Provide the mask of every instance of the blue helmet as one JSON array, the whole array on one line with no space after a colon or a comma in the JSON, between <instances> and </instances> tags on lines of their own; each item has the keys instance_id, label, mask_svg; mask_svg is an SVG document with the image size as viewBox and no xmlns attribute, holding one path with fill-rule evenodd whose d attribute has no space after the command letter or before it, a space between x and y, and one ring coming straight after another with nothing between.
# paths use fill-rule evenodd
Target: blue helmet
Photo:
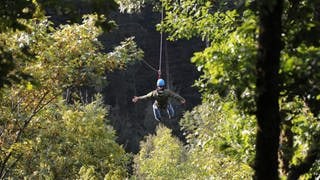
<instances>
[{"instance_id":1,"label":"blue helmet","mask_svg":"<svg viewBox=\"0 0 320 180\"><path fill-rule=\"evenodd\" d=\"M164 87L165 85L165 81L162 79L158 79L157 82L157 86L160 87Z\"/></svg>"}]
</instances>

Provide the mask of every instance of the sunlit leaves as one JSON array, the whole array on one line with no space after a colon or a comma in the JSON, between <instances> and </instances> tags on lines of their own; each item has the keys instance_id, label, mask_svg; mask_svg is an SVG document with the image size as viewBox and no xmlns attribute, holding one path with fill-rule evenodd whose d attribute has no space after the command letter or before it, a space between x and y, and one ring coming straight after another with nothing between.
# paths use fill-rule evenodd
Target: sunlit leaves
<instances>
[{"instance_id":1,"label":"sunlit leaves","mask_svg":"<svg viewBox=\"0 0 320 180\"><path fill-rule=\"evenodd\" d=\"M293 157L288 161L290 167L299 165L308 155L308 151L315 149L320 146L317 140L320 133L320 124L318 118L313 115L310 110L302 100L302 99L297 96L291 99L282 98L280 102L282 112L284 117L283 127L283 131L288 131L293 135L289 136L287 135L282 142L281 147L281 151L288 157ZM311 172L305 175L309 176L312 174L317 174L317 162L315 162L313 166L313 170L309 171Z\"/></svg>"},{"instance_id":2,"label":"sunlit leaves","mask_svg":"<svg viewBox=\"0 0 320 180\"><path fill-rule=\"evenodd\" d=\"M164 8L165 6L166 14L163 24L161 26L165 31L169 33L169 39L174 40L182 38L186 38L189 39L194 36L198 35L203 32L203 35L199 35L204 38L202 39L207 39L207 35L212 35L206 31L212 31L215 26L213 16L208 12L212 6L211 2L199 1L162 1Z\"/></svg>"},{"instance_id":3,"label":"sunlit leaves","mask_svg":"<svg viewBox=\"0 0 320 180\"><path fill-rule=\"evenodd\" d=\"M97 37L103 33L101 29L95 26L97 16L85 16L82 24L66 25L60 26L60 28L56 30L52 30L50 23L45 21L36 25L35 33L32 36L36 42L33 47L37 58L39 59L38 64L27 70L33 73L39 72L43 74L37 76L41 78L44 81L51 79L52 84L60 87L77 86L94 86L101 78L105 72L106 69L111 70L118 68L124 67L124 64L133 60L141 59L143 54L142 51L137 48L132 38L125 41L111 53L102 53L102 46ZM49 34L45 32L49 31L48 30L53 32ZM47 73L42 73L44 69ZM33 68L42 68L38 70Z\"/></svg>"},{"instance_id":4,"label":"sunlit leaves","mask_svg":"<svg viewBox=\"0 0 320 180\"><path fill-rule=\"evenodd\" d=\"M254 28L256 24L255 19L250 12L247 12L249 18L251 22L246 21L233 32L229 32L228 34L221 34L211 41L211 45L204 50L205 51L195 53L192 60L204 73L196 83L197 86L205 93L219 92L222 96L230 92L235 92L244 108L252 107L254 103L253 95L255 78L255 51L256 44L254 35L248 35L251 33L255 33L256 29Z\"/></svg>"},{"instance_id":5,"label":"sunlit leaves","mask_svg":"<svg viewBox=\"0 0 320 180\"><path fill-rule=\"evenodd\" d=\"M95 26L98 19L96 15L85 16L82 24L63 25L59 27L54 27L53 23L44 18L30 21L24 21L31 29L25 32L20 31L3 33L0 37L3 43L7 45L4 53L8 52L10 60L16 61L15 67L11 68L9 74L16 71L31 75L33 79L24 78L22 82L13 84L10 88L6 87L2 89L1 114L1 169L2 167L1 177L24 177L53 178L57 172L70 178L70 173L74 175L78 173L82 165L94 165L100 178L107 177L120 179L126 175L125 169L127 158L122 148L115 143L113 130L109 126L105 127L105 110L99 109L100 103L89 106L85 109L75 100L72 106L67 108L62 104L58 103L63 91L68 87L77 86L97 87L105 80L105 71L111 71L117 68L124 68L126 63L142 58L143 52L137 47L132 38L127 39L111 52L106 54L98 39L102 32L101 28ZM32 142L30 146L20 146L25 142ZM73 136L76 134L80 135L83 139ZM38 165L30 167L30 162ZM29 53L27 57L25 50ZM78 149L74 150L76 145Z\"/></svg>"},{"instance_id":6,"label":"sunlit leaves","mask_svg":"<svg viewBox=\"0 0 320 180\"><path fill-rule=\"evenodd\" d=\"M0 11L0 32L3 32L8 30L12 28L15 29L22 29L27 28L21 24L18 20L19 19L23 18L28 19L32 18L33 13L35 9L35 7L32 0L13 0L15 1L9 0L3 0L2 2L1 0Z\"/></svg>"},{"instance_id":7,"label":"sunlit leaves","mask_svg":"<svg viewBox=\"0 0 320 180\"><path fill-rule=\"evenodd\" d=\"M320 76L318 72L320 65L318 59L320 56L319 52L320 48L315 46L309 46L305 44L301 44L296 48L292 50L287 51L287 50L283 52L282 58L281 71L280 71L283 77L284 81L284 92L289 94L296 93L307 98L316 100L316 96L319 94L319 90L316 90L320 85L317 80ZM297 88L292 88L293 86L297 87L301 90L295 89Z\"/></svg>"},{"instance_id":8,"label":"sunlit leaves","mask_svg":"<svg viewBox=\"0 0 320 180\"><path fill-rule=\"evenodd\" d=\"M181 142L173 136L172 138L171 130L161 125L157 129L155 137L151 135L146 138L146 141L141 143L141 149L139 153L135 157L135 174L138 178L147 179L172 179L184 179L188 177L187 172L183 172L184 158L184 149Z\"/></svg>"},{"instance_id":9,"label":"sunlit leaves","mask_svg":"<svg viewBox=\"0 0 320 180\"><path fill-rule=\"evenodd\" d=\"M129 14L135 13L139 13L141 10L145 5L145 3L149 0L117 0L115 1L119 4L119 8L120 12L124 13L125 12Z\"/></svg>"},{"instance_id":10,"label":"sunlit leaves","mask_svg":"<svg viewBox=\"0 0 320 180\"><path fill-rule=\"evenodd\" d=\"M188 0L177 1L166 0L162 1L166 10L166 18L159 28L169 33L169 39L174 40L184 38L189 39L193 37L200 37L207 45L203 51L195 53L192 59L199 71L203 72L196 84L202 92L204 100L203 104L190 113L186 113L184 121L185 128L194 133L189 134L189 143L201 146L211 144L201 138L221 135L221 143L219 148L212 146L210 150L218 153L220 149L227 155L235 154L231 159L236 159L247 153L236 151L242 148L234 148L238 145L250 144L249 136L242 136L249 132L241 126L249 122L243 120L255 111L255 86L256 76L255 63L257 48L258 22L253 1L239 2L239 7L236 2L230 3L225 1L212 4L212 2ZM292 130L297 144L291 150L296 150L294 159L298 157L302 161L305 156L301 156L303 149L306 154L306 149L314 147L317 135L310 132L307 128L311 127L317 134L318 130L314 129L315 118L319 113L319 86L318 82L319 76L318 60L319 56L319 15L316 9L320 5L313 1L303 1L298 2L292 1L286 1L283 18L283 30L282 39L284 43L281 55L281 94L284 98L282 104L295 113L289 113L283 118L295 124ZM302 106L293 106L292 100L297 96L305 100L306 105ZM201 120L206 119L212 123L212 118L217 120L215 127L210 129L210 124ZM299 111L309 105L312 114ZM217 100L221 98L225 99L216 106ZM241 117L239 121L233 121L237 115ZM246 155L242 157L249 159L253 157ZM200 152L197 156L202 163ZM220 95L212 98L212 93ZM212 165L216 166L217 162L211 161ZM221 122L216 119L227 119ZM233 122L228 126L225 122ZM220 142L218 137L214 142ZM210 106L211 102L215 106ZM304 140L309 142L304 144ZM238 134L239 130L243 133ZM288 159L292 157L287 155ZM235 6L229 5L233 3Z\"/></svg>"},{"instance_id":11,"label":"sunlit leaves","mask_svg":"<svg viewBox=\"0 0 320 180\"><path fill-rule=\"evenodd\" d=\"M174 40L184 38L199 37L207 43L207 48L203 51L195 53L192 60L197 66L200 71L204 73L196 83L202 92L206 94L217 92L224 96L231 91L235 92L244 108L253 111L254 99L255 66L257 26L257 20L253 11L247 10L241 14L236 10L226 10L218 9L208 1L162 1L166 10L166 17L161 26L165 31L169 33L169 39Z\"/></svg>"},{"instance_id":12,"label":"sunlit leaves","mask_svg":"<svg viewBox=\"0 0 320 180\"><path fill-rule=\"evenodd\" d=\"M114 49L114 51L107 54L107 59L110 59L110 61L116 64L118 63L120 68L125 66L123 65L127 65L123 63L131 63L135 61L133 60L141 60L143 57L143 51L137 47L136 43L134 41L134 37L130 37L119 43L121 44L117 46Z\"/></svg>"},{"instance_id":13,"label":"sunlit leaves","mask_svg":"<svg viewBox=\"0 0 320 180\"><path fill-rule=\"evenodd\" d=\"M211 151L215 157L207 157L207 160L214 158L211 160L212 166L216 164L216 168L220 168L217 162L225 162L223 161L230 158L235 161L250 164L253 158L255 125L254 117L245 114L238 110L234 102L232 102L232 98L227 101L223 101L216 95L211 97L211 99L207 99L208 102L206 102L199 106L189 113L186 113L184 118L181 122L188 136L187 136L192 150L196 152L200 150L204 152L197 152L207 154L205 151ZM208 165L211 163L204 163ZM199 166L202 166L200 162Z\"/></svg>"},{"instance_id":14,"label":"sunlit leaves","mask_svg":"<svg viewBox=\"0 0 320 180\"><path fill-rule=\"evenodd\" d=\"M45 174L50 177L69 178L76 178L79 171L82 177L92 171L96 178L101 179L107 174L111 177L123 177L127 176L125 167L128 159L124 151L115 141L115 131L108 125L106 125L106 109L102 106L101 96L98 99L90 104L86 105L77 104L72 106L65 105L62 103L51 107L39 114L39 120L32 123L31 127L36 127L35 132L39 135L33 140L32 153L28 155L28 159L30 159L33 166L28 169L32 172L27 176L34 177L41 177ZM86 167L90 167L88 170Z\"/></svg>"},{"instance_id":15,"label":"sunlit leaves","mask_svg":"<svg viewBox=\"0 0 320 180\"><path fill-rule=\"evenodd\" d=\"M188 143L185 147L181 147L181 143L171 136L171 132L166 128L159 125L156 135L150 135L141 144L141 149L138 155L135 156L135 177L143 179L155 179L159 178L170 179L172 178L177 179L247 179L251 177L253 172L248 164L252 161L254 145L254 117L239 113L236 108L235 104L230 101L223 102L216 95L211 100L195 108L192 112L186 113L181 123L187 136Z\"/></svg>"}]
</instances>

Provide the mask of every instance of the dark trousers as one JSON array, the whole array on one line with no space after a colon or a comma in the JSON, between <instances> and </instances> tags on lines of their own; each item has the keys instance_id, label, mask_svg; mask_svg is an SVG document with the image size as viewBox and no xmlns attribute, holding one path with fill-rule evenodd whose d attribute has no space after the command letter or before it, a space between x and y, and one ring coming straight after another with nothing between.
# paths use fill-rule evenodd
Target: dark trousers
<instances>
[{"instance_id":1,"label":"dark trousers","mask_svg":"<svg viewBox=\"0 0 320 180\"><path fill-rule=\"evenodd\" d=\"M161 108L159 107L158 106L155 102L153 105L153 109L154 117L157 121L161 121ZM165 109L166 109L167 113L168 113L169 119L173 118L175 114L174 110L171 104L172 103L168 103L166 107L167 108L162 108Z\"/></svg>"}]
</instances>

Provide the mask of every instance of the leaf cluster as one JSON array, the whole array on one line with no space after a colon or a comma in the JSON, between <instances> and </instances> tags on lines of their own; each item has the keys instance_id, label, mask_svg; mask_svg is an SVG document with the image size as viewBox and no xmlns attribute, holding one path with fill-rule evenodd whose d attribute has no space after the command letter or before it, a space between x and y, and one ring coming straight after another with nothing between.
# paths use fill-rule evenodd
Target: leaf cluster
<instances>
[{"instance_id":1,"label":"leaf cluster","mask_svg":"<svg viewBox=\"0 0 320 180\"><path fill-rule=\"evenodd\" d=\"M93 176L98 179L102 179L106 176L111 177L123 177L127 176L126 167L128 162L128 158L122 147L115 142L115 131L106 123L106 110L103 106L101 97L98 97L97 100L87 105L77 104L71 105L67 105L63 102L55 105L51 105L43 111L38 114L36 120L31 122L30 127L31 131L27 131L28 137L34 137L28 140L29 144L28 148L22 147L24 152L23 157L25 160L18 163L18 168L11 174L16 177L41 178L56 178L60 179L71 178L79 178L79 176L83 176L88 166L94 170Z\"/></svg>"},{"instance_id":2,"label":"leaf cluster","mask_svg":"<svg viewBox=\"0 0 320 180\"><path fill-rule=\"evenodd\" d=\"M134 160L134 164L135 170L134 175L139 179L156 179L160 178L169 179L183 179L187 177L184 167L185 155L184 149L182 143L176 138L171 135L171 130L162 125L158 125L156 132L156 135L151 135L147 136L145 141L141 143L141 149L139 153L135 156Z\"/></svg>"}]
</instances>

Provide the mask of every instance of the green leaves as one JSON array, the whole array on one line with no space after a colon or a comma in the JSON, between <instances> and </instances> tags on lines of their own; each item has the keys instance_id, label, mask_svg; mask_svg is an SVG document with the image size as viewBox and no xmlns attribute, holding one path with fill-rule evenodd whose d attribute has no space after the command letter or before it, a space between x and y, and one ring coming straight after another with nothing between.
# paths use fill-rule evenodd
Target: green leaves
<instances>
[{"instance_id":1,"label":"green leaves","mask_svg":"<svg viewBox=\"0 0 320 180\"><path fill-rule=\"evenodd\" d=\"M101 98L89 105L80 104L79 99L73 98L70 106L60 102L65 89L77 87L79 91L73 92L75 96L81 97L81 87L89 87L99 91L104 84L106 71L111 71L117 68L124 69L126 64L143 57L143 52L137 47L132 38L126 40L112 52L108 53L103 52L103 48L98 39L102 32L101 28L95 26L101 16L95 15L84 16L82 24L68 24L57 27L45 18L22 21L31 29L24 31L8 32L0 34L0 47L6 47L0 53L4 57L1 61L2 64L8 64L13 66L1 69L1 78L7 80L6 84L13 82L11 86L2 87L0 108L1 118L0 150L1 168L0 178L14 177L19 178L50 178L59 177L63 179L72 177L78 178L78 173L83 165L84 177L87 171L98 179L109 178L121 179L127 176L126 167L129 158L124 151L115 141L114 132L110 126L106 126L105 116L107 112L101 105ZM19 76L27 73L34 79L22 78L21 84L16 80ZM89 168L94 167L94 172Z\"/></svg>"},{"instance_id":2,"label":"green leaves","mask_svg":"<svg viewBox=\"0 0 320 180\"><path fill-rule=\"evenodd\" d=\"M110 176L121 177L127 176L125 167L128 159L124 151L115 141L115 132L108 124L107 126L105 117L107 112L103 105L101 97L97 97L97 100L87 105L76 104L72 106L65 105L62 103L57 106L53 106L42 112L37 123L33 123L32 126L37 126L39 130L35 130L38 135L34 140L31 152L28 157L32 160L33 167L28 170L36 172L27 176L39 177L43 176L45 171L49 177L70 178L77 178L78 171L82 177L89 173L98 179L102 179L105 175L110 174ZM90 167L88 170L86 167Z\"/></svg>"},{"instance_id":3,"label":"green leaves","mask_svg":"<svg viewBox=\"0 0 320 180\"><path fill-rule=\"evenodd\" d=\"M180 1L162 0L166 15L164 20L157 28L167 33L169 40L200 38L206 43L206 48L202 51L196 52L191 60L202 74L195 84L203 94L203 103L192 111L186 113L181 123L187 135L188 145L186 167L191 178L198 179L220 178L229 179L234 178L241 179L250 177L252 172L249 166L252 162L253 152L255 120L252 114L256 113L255 104L256 62L258 46L257 42L259 22L257 16L255 1L237 2L220 2L185 0ZM319 84L319 24L318 1L286 1L283 17L283 27L282 39L284 43L282 47L280 72L281 76L280 90L281 94L282 122L281 146L279 152L283 155L281 171L294 171L296 167L306 167L305 161L310 168L313 162L313 167L305 177L310 177L315 174L319 163L314 152L318 146L319 132ZM266 6L266 11L274 11L270 8L275 1L270 1Z\"/></svg>"},{"instance_id":4,"label":"green leaves","mask_svg":"<svg viewBox=\"0 0 320 180\"><path fill-rule=\"evenodd\" d=\"M210 171L217 169L218 172L212 173L217 175L217 177L223 177L217 174L221 168L218 162L222 163L226 166L230 160L230 165L237 162L240 163L250 164L253 157L254 146L255 120L253 116L249 116L242 113L237 108L235 103L232 98L225 100L220 99L218 95L214 95L209 99L189 113L187 113L181 123L188 136L187 137L188 141L193 152L201 153L204 158L203 165L200 162L199 166L209 165L213 166ZM210 156L205 159L205 154L210 152L213 157ZM226 173L227 177L231 175L231 174Z\"/></svg>"},{"instance_id":5,"label":"green leaves","mask_svg":"<svg viewBox=\"0 0 320 180\"><path fill-rule=\"evenodd\" d=\"M28 0L22 0L8 1L6 0L1 3L0 8L0 32L3 32L12 29L25 29L26 27L22 24L20 23L18 19L31 19L35 10L35 5L32 1Z\"/></svg>"},{"instance_id":6,"label":"green leaves","mask_svg":"<svg viewBox=\"0 0 320 180\"><path fill-rule=\"evenodd\" d=\"M217 92L221 95L225 96L230 93L235 93L239 100L239 104L243 105L243 108L249 111L254 111L254 95L255 69L256 44L257 22L254 12L245 9L240 16L237 10L225 10L219 9L215 10L213 5L207 1L183 1L179 2L169 1L163 1L163 5L166 9L166 17L162 25L159 27L169 33L169 39L174 40L182 38L201 37L203 41L207 42L207 47L204 51L195 53L192 60L203 74L195 84L205 95Z\"/></svg>"},{"instance_id":7,"label":"green leaves","mask_svg":"<svg viewBox=\"0 0 320 180\"><path fill-rule=\"evenodd\" d=\"M254 91L255 73L255 56L256 54L254 50L256 46L254 36L248 34L254 32L257 30L251 26L256 26L256 21L250 12L247 12L251 22L244 21L244 23L239 25L238 28L234 28L233 32L229 32L228 34L217 34L209 46L204 51L195 53L192 60L204 73L199 80L195 83L205 95L217 92L221 95L224 96L230 93L235 93L243 109L248 109L249 111L253 111L252 107L254 107L254 95L252 92Z\"/></svg>"},{"instance_id":8,"label":"green leaves","mask_svg":"<svg viewBox=\"0 0 320 180\"><path fill-rule=\"evenodd\" d=\"M26 72L31 74L44 84L46 82L57 89L61 87L66 88L72 86L80 87L82 86L93 87L105 80L104 76L105 70L111 71L116 68L124 68L125 64L142 58L143 56L143 52L136 45L132 38L127 39L112 52L108 53L102 53L102 44L98 41L98 37L102 32L101 28L94 26L98 19L97 15L84 16L83 24L63 25L56 29L52 28L52 23L46 19L39 23L33 23L30 25L34 26L34 32L27 35L29 39L29 45L37 60L35 62L33 66L26 67Z\"/></svg>"},{"instance_id":9,"label":"green leaves","mask_svg":"<svg viewBox=\"0 0 320 180\"><path fill-rule=\"evenodd\" d=\"M135 61L136 60L142 60L144 54L142 50L138 48L135 42L134 41L134 37L130 37L121 42L117 47L115 47L113 52L108 53L107 58L116 63L119 63L121 68L122 66L123 68L124 63L129 63L129 64Z\"/></svg>"},{"instance_id":10,"label":"green leaves","mask_svg":"<svg viewBox=\"0 0 320 180\"><path fill-rule=\"evenodd\" d=\"M170 130L160 125L157 130L156 135L147 137L141 144L141 150L135 157L135 175L137 178L148 179L162 178L167 179L206 179L210 178L217 179L221 178L226 179L246 179L252 177L252 169L247 165L252 161L254 145L254 127L255 125L254 118L240 113L232 101L223 101L214 95L209 101L197 107L192 112L187 112L181 122L182 127L186 134L188 144L184 148L179 141L172 136Z\"/></svg>"},{"instance_id":11,"label":"green leaves","mask_svg":"<svg viewBox=\"0 0 320 180\"><path fill-rule=\"evenodd\" d=\"M209 11L212 6L210 2L198 1L183 1L179 2L173 1L162 1L164 8L165 6L166 15L163 23L158 28L163 29L169 34L169 40L174 40L184 38L189 39L194 36L196 36L203 32L202 38L206 40L208 34L207 31L211 31L214 25L213 18Z\"/></svg>"},{"instance_id":12,"label":"green leaves","mask_svg":"<svg viewBox=\"0 0 320 180\"><path fill-rule=\"evenodd\" d=\"M315 147L318 147L318 138L320 130L320 125L317 117L316 117L311 113L310 108L306 106L302 99L297 96L291 99L282 98L280 102L282 115L284 120L282 123L283 135L281 144L281 148L280 152L282 153L284 158L287 158L288 164L290 168L298 166L307 159L306 157L310 156L309 151L314 151ZM309 171L304 177L309 177L313 174L317 174L316 170L318 166L316 161L311 166L313 170Z\"/></svg>"},{"instance_id":13,"label":"green leaves","mask_svg":"<svg viewBox=\"0 0 320 180\"><path fill-rule=\"evenodd\" d=\"M155 137L151 135L146 138L146 141L141 143L141 148L140 153L136 155L134 160L135 164L135 174L138 178L147 179L156 179L160 178L169 179L183 179L187 177L187 175L184 171L184 149L181 142L174 137L173 138L170 130L162 125L159 125L157 129Z\"/></svg>"},{"instance_id":14,"label":"green leaves","mask_svg":"<svg viewBox=\"0 0 320 180\"><path fill-rule=\"evenodd\" d=\"M119 8L120 12L124 13L125 12L129 14L136 13L142 12L141 11L141 7L142 9L149 0L117 0L115 1L119 4Z\"/></svg>"}]
</instances>

